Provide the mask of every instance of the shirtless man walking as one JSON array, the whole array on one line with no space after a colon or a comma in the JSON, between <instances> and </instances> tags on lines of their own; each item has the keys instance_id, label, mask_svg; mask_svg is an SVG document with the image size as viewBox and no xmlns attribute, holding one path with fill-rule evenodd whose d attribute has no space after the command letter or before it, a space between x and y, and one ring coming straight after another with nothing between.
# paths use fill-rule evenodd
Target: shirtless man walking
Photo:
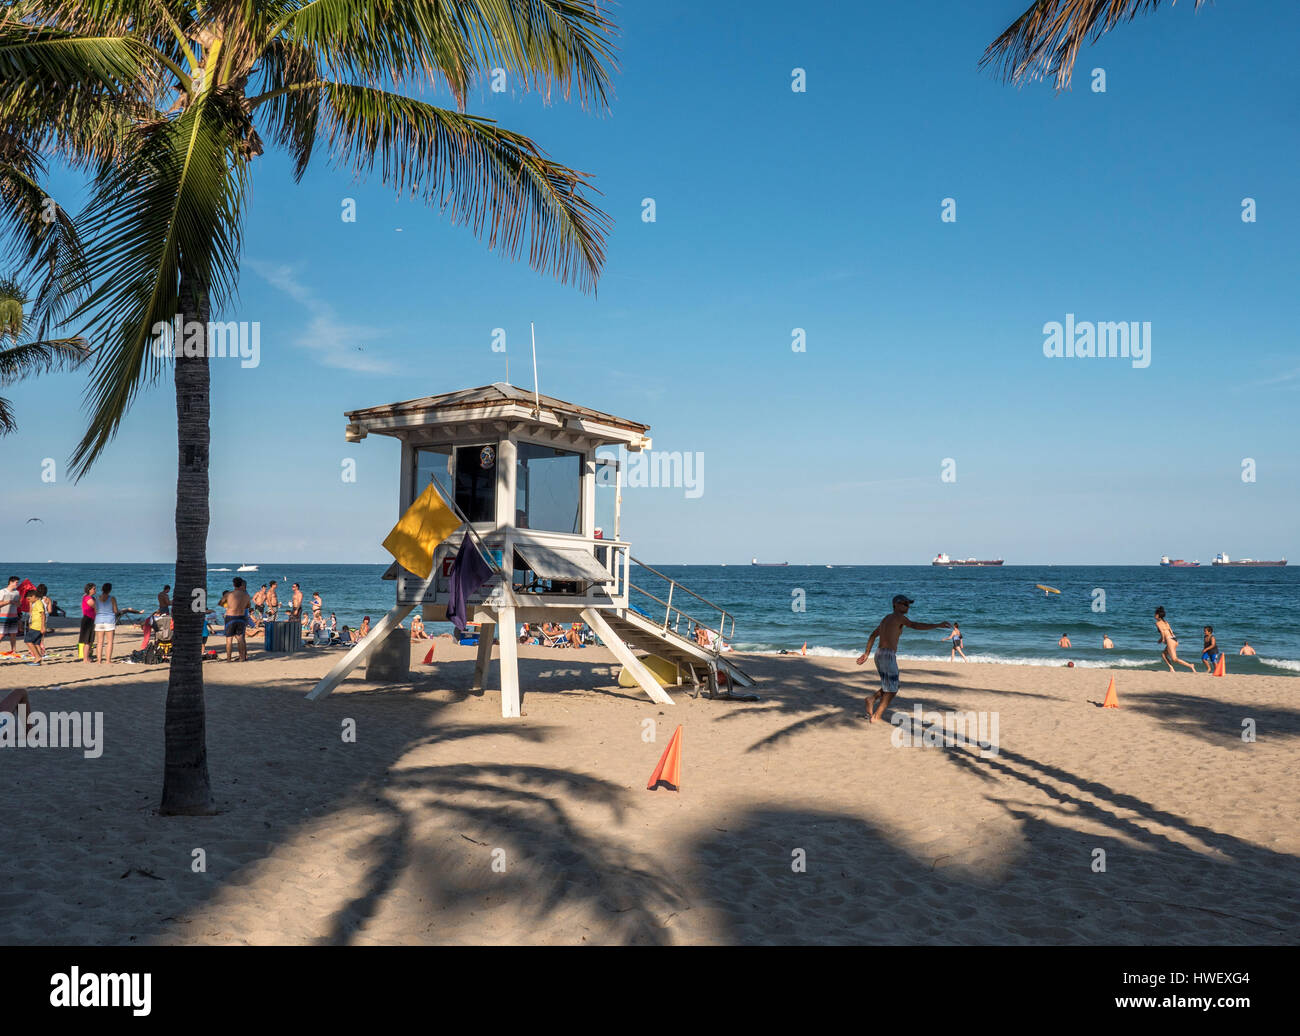
<instances>
[{"instance_id":1,"label":"shirtless man walking","mask_svg":"<svg viewBox=\"0 0 1300 1036\"><path fill-rule=\"evenodd\" d=\"M277 581L272 580L268 589L266 599L267 621L274 622L278 614L279 604L277 589Z\"/></svg>"},{"instance_id":2,"label":"shirtless man walking","mask_svg":"<svg viewBox=\"0 0 1300 1036\"><path fill-rule=\"evenodd\" d=\"M257 613L259 618L265 617L265 604L267 596L267 584L262 584L261 588L252 596L252 604Z\"/></svg>"},{"instance_id":3,"label":"shirtless man walking","mask_svg":"<svg viewBox=\"0 0 1300 1036\"><path fill-rule=\"evenodd\" d=\"M290 620L296 622L300 622L302 617L302 611L303 595L300 589L299 584L295 582L292 585L291 605L289 615Z\"/></svg>"},{"instance_id":4,"label":"shirtless man walking","mask_svg":"<svg viewBox=\"0 0 1300 1036\"><path fill-rule=\"evenodd\" d=\"M232 641L238 641L240 662L247 661L246 636L247 618L251 600L245 588L245 581L240 577L234 577L233 582L233 589L226 591L222 598L225 610L224 629L227 651L227 662L231 661Z\"/></svg>"},{"instance_id":5,"label":"shirtless man walking","mask_svg":"<svg viewBox=\"0 0 1300 1036\"><path fill-rule=\"evenodd\" d=\"M871 632L865 651L857 660L858 665L863 665L871 654L873 644L880 639L875 655L876 667L881 679L881 688L867 702L867 712L870 722L874 723L891 703L899 688L899 672L897 664L896 653L901 633L904 627L918 630L951 629L954 624L948 621L937 623L918 623L908 619L907 610L915 602L901 593L892 598L893 612L882 619L876 628Z\"/></svg>"}]
</instances>

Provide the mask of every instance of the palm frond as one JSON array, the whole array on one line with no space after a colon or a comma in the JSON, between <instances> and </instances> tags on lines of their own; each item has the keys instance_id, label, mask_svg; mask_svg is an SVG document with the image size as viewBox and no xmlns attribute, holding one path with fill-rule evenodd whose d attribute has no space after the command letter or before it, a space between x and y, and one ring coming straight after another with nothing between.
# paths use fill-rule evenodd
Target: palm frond
<instances>
[{"instance_id":1,"label":"palm frond","mask_svg":"<svg viewBox=\"0 0 1300 1036\"><path fill-rule=\"evenodd\" d=\"M151 127L132 162L103 171L80 223L87 240L95 242L77 276L88 297L69 316L98 347L87 395L90 424L72 459L74 474L80 479L112 439L138 390L162 374L169 359L153 347L155 326L171 323L180 310L179 290L182 274L204 288L215 312L230 304L235 290L247 169L218 96L206 94L174 119Z\"/></svg>"},{"instance_id":2,"label":"palm frond","mask_svg":"<svg viewBox=\"0 0 1300 1036\"><path fill-rule=\"evenodd\" d=\"M1004 80L1016 83L1054 77L1057 90L1068 88L1079 50L1085 42L1094 42L1122 22L1134 20L1139 14L1154 12L1163 0L1037 0L988 47L980 62L981 67L992 64L1000 66L1000 75ZM1198 10L1206 0L1194 0Z\"/></svg>"},{"instance_id":3,"label":"palm frond","mask_svg":"<svg viewBox=\"0 0 1300 1036\"><path fill-rule=\"evenodd\" d=\"M608 107L614 61L614 24L600 12L599 0L310 0L286 19L286 35L321 55L323 70L333 79L406 85L440 74L462 110L470 82L501 66L525 89L547 91L557 85L566 99L575 94L583 106Z\"/></svg>"},{"instance_id":4,"label":"palm frond","mask_svg":"<svg viewBox=\"0 0 1300 1036\"><path fill-rule=\"evenodd\" d=\"M75 269L83 259L81 240L74 221L37 180L37 175L44 172L44 165L22 142L0 131L0 233L11 239L10 257L31 276L39 278L34 318L43 336L60 321L72 299L66 275L59 272Z\"/></svg>"},{"instance_id":5,"label":"palm frond","mask_svg":"<svg viewBox=\"0 0 1300 1036\"><path fill-rule=\"evenodd\" d=\"M609 220L587 197L589 176L551 161L530 139L498 127L494 122L429 105L396 93L354 85L328 84L322 88L322 127L335 165L348 167L359 180L378 166L384 184L443 209L454 223L467 223L477 235L487 234L489 246L515 258L522 253L526 240L529 265L591 291L602 267Z\"/></svg>"},{"instance_id":6,"label":"palm frond","mask_svg":"<svg viewBox=\"0 0 1300 1036\"><path fill-rule=\"evenodd\" d=\"M6 386L24 378L54 371L74 369L86 360L90 354L89 344L84 338L73 337L28 342L0 349L0 386Z\"/></svg>"}]
</instances>

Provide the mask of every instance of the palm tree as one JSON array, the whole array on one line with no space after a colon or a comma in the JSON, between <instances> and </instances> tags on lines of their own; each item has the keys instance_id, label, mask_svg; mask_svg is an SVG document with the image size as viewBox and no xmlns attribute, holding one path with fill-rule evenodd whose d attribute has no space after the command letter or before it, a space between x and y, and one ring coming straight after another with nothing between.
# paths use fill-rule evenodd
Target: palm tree
<instances>
[{"instance_id":1,"label":"palm tree","mask_svg":"<svg viewBox=\"0 0 1300 1036\"><path fill-rule=\"evenodd\" d=\"M25 377L57 370L74 368L82 363L89 354L87 343L81 337L37 340L20 343L26 329L25 309L27 301L16 278L0 278L0 387L8 386ZM0 396L0 436L10 434L17 429L16 418L9 400Z\"/></svg>"},{"instance_id":2,"label":"palm tree","mask_svg":"<svg viewBox=\"0 0 1300 1036\"><path fill-rule=\"evenodd\" d=\"M111 441L138 390L173 371L178 431L174 645L166 703L163 814L206 813L213 809L207 766L201 651L208 523L209 373L207 355L161 355L152 330L177 318L204 324L231 306L236 288L245 201L255 161L269 144L286 150L299 180L318 151L358 179L375 172L390 187L436 206L512 258L526 250L530 265L590 291L602 268L608 219L590 200L588 176L550 160L531 140L464 111L468 90L500 67L522 88L574 95L584 107L606 108L613 68L613 24L586 0L18 0L0 26L0 124L89 173L91 197L77 222L86 245L84 261L61 267L72 288L86 296L70 315L99 346L88 393L89 426L72 459L80 478ZM411 97L411 88L431 85L445 90L455 106L442 107Z\"/></svg>"},{"instance_id":3,"label":"palm tree","mask_svg":"<svg viewBox=\"0 0 1300 1036\"><path fill-rule=\"evenodd\" d=\"M1155 11L1162 0L1037 0L987 48L980 65L999 64L1004 80L1017 83L1052 77L1058 90L1069 86L1073 68L1079 50L1085 41L1094 42L1122 22L1135 20L1138 14ZM1206 0L1194 0L1197 10Z\"/></svg>"}]
</instances>

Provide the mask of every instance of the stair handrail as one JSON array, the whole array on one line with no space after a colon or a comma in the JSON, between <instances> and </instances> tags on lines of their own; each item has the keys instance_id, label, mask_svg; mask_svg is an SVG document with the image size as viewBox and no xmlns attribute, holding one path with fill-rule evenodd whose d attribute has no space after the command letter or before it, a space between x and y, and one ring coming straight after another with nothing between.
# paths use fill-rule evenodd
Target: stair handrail
<instances>
[{"instance_id":1,"label":"stair handrail","mask_svg":"<svg viewBox=\"0 0 1300 1036\"><path fill-rule=\"evenodd\" d=\"M648 591L632 583L629 572L627 582L628 588L638 592L665 606L666 610L663 628L667 630L672 612L677 612L679 625L681 618L685 618L690 622L710 628L705 623L683 611L680 607L674 607L670 604L675 588L680 590L720 613L718 624L719 644L714 646L715 655L719 653L721 639L727 635L734 639L735 615L691 590L679 582L629 554L630 561L643 568L669 583L669 601L665 602ZM725 627L730 618L731 630L729 635Z\"/></svg>"}]
</instances>

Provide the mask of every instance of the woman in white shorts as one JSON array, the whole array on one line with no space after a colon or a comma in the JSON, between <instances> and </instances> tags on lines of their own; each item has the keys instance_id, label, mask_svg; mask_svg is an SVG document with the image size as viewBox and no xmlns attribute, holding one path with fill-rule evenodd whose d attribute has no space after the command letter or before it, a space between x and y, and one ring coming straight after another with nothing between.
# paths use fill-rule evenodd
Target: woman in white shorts
<instances>
[{"instance_id":1,"label":"woman in white shorts","mask_svg":"<svg viewBox=\"0 0 1300 1036\"><path fill-rule=\"evenodd\" d=\"M95 600L96 605L95 618L95 630L97 642L97 660L102 664L109 664L111 661L118 611L116 599L111 595L112 583L103 583L101 594Z\"/></svg>"}]
</instances>

